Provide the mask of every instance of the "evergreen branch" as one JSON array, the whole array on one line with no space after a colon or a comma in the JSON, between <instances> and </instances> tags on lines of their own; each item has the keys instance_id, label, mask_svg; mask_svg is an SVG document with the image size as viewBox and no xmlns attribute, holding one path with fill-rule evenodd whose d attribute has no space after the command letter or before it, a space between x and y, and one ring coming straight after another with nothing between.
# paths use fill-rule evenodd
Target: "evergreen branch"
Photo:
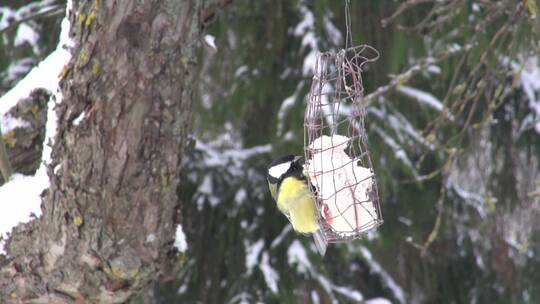
<instances>
[{"instance_id":1,"label":"evergreen branch","mask_svg":"<svg viewBox=\"0 0 540 304\"><path fill-rule=\"evenodd\" d=\"M459 48L453 48L446 50L442 52L434 58L433 57L429 57L423 60L410 68L406 71L394 77L387 85L379 87L377 90L367 95L362 99L366 107L370 105L374 102L380 97L392 91L396 88L406 83L414 76L418 74L423 71L427 70L428 67L446 59L450 57L461 53L466 52L472 49L472 45L468 44L463 47Z\"/></svg>"},{"instance_id":2,"label":"evergreen branch","mask_svg":"<svg viewBox=\"0 0 540 304\"><path fill-rule=\"evenodd\" d=\"M65 11L65 5L56 5L47 10L40 11L34 14L29 15L20 19L15 20L5 27L1 29L0 30L0 35L1 35L13 28L14 28L23 23L43 17L51 17L60 15L64 13Z\"/></svg>"}]
</instances>

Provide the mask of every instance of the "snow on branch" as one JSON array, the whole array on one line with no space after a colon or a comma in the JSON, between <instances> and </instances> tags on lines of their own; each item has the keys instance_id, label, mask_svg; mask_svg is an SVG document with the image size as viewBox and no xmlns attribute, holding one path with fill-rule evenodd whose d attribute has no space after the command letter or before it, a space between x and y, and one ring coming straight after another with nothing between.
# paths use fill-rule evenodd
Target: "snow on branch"
<instances>
[{"instance_id":1,"label":"snow on branch","mask_svg":"<svg viewBox=\"0 0 540 304\"><path fill-rule=\"evenodd\" d=\"M369 94L364 97L364 102L367 108L372 103L378 100L381 96L385 95L408 82L412 77L422 72L427 70L431 67L436 63L444 60L452 56L456 55L460 53L466 52L472 49L472 45L466 45L462 47L453 47L441 52L435 57L430 57L426 58L408 69L404 72L394 77L387 85L379 87L377 90Z\"/></svg>"},{"instance_id":2,"label":"snow on branch","mask_svg":"<svg viewBox=\"0 0 540 304\"><path fill-rule=\"evenodd\" d=\"M392 278L373 257L370 251L366 247L362 246L358 249L360 249L360 253L368 264L372 272L373 272L379 275L384 285L389 288L392 292L395 298L401 303L405 303L406 301L405 293L403 290Z\"/></svg>"},{"instance_id":3,"label":"snow on branch","mask_svg":"<svg viewBox=\"0 0 540 304\"><path fill-rule=\"evenodd\" d=\"M534 116L530 120L536 132L540 135L540 76L539 57L529 57L527 58L521 59L521 63L512 62L511 65L514 71L518 76L521 87L526 96L529 101L529 106L531 110L531 115Z\"/></svg>"},{"instance_id":4,"label":"snow on branch","mask_svg":"<svg viewBox=\"0 0 540 304\"><path fill-rule=\"evenodd\" d=\"M64 46L72 46L73 43L69 37L70 24L67 17L62 22L60 40L56 49L12 89L0 98L0 120L4 122L14 118L7 117L6 113L22 99L28 97L33 89L42 88L47 89L53 93L48 105L45 140L43 146L42 163L34 176L26 176L19 174L14 174L10 180L0 187L0 196L2 200L0 207L0 253L4 253L3 248L3 240L16 224L27 222L35 216L41 216L41 194L49 185L49 180L46 171L46 164L50 159L51 149L50 145L56 133L56 114L54 110L55 102L59 104L62 100L62 96L58 86L60 72L71 58L70 52L66 50ZM11 125L3 123L3 127L12 128L18 127L16 122ZM71 1L67 2L66 15L71 8Z\"/></svg>"},{"instance_id":5,"label":"snow on branch","mask_svg":"<svg viewBox=\"0 0 540 304\"><path fill-rule=\"evenodd\" d=\"M25 5L18 9L12 9L6 6L0 8L0 34L5 32L14 27L34 19L46 16L51 16L59 14L63 11L63 4L56 4L54 0L43 0L39 2L33 2Z\"/></svg>"},{"instance_id":6,"label":"snow on branch","mask_svg":"<svg viewBox=\"0 0 540 304\"><path fill-rule=\"evenodd\" d=\"M419 103L424 104L438 111L442 111L444 107L441 101L431 94L409 86L402 85L397 88L399 92L413 99L418 101Z\"/></svg>"}]
</instances>

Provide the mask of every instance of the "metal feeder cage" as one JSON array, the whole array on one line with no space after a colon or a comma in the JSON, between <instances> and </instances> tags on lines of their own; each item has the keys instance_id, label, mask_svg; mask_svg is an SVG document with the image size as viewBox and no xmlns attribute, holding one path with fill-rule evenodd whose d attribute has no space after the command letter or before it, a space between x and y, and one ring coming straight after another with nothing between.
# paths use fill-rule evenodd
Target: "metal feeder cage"
<instances>
[{"instance_id":1,"label":"metal feeder cage","mask_svg":"<svg viewBox=\"0 0 540 304\"><path fill-rule=\"evenodd\" d=\"M311 184L311 190L316 199L320 225L328 242L338 242L354 239L383 223L379 202L377 183L367 145L367 138L364 125L365 109L363 102L363 86L361 74L367 63L377 60L380 54L375 49L367 44L340 50L338 53L326 52L318 54L304 118L304 134L305 172Z\"/></svg>"}]
</instances>

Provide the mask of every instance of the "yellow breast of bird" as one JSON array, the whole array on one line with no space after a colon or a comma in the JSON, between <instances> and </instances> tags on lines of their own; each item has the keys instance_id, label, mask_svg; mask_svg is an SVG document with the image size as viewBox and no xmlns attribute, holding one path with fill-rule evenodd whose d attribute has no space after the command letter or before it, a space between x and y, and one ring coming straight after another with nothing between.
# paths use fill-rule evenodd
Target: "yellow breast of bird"
<instances>
[{"instance_id":1,"label":"yellow breast of bird","mask_svg":"<svg viewBox=\"0 0 540 304\"><path fill-rule=\"evenodd\" d=\"M297 231L303 233L312 233L319 229L317 218L316 206L312 195L309 190L305 181L300 180L292 177L288 177L283 180L279 189L278 208L283 212L289 215L292 226Z\"/></svg>"}]
</instances>

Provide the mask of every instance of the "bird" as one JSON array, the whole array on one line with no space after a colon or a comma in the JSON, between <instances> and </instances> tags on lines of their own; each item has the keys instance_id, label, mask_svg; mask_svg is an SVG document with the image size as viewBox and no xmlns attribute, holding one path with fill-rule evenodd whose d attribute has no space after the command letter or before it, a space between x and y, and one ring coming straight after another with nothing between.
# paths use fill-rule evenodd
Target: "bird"
<instances>
[{"instance_id":1,"label":"bird","mask_svg":"<svg viewBox=\"0 0 540 304\"><path fill-rule=\"evenodd\" d=\"M278 209L287 217L295 231L302 234L312 234L318 251L321 255L325 254L327 246L327 240L319 224L317 207L314 196L311 192L309 182L305 176L302 162L303 156L286 155L273 160L268 167L267 174L267 180L271 195L276 202Z\"/></svg>"}]
</instances>

